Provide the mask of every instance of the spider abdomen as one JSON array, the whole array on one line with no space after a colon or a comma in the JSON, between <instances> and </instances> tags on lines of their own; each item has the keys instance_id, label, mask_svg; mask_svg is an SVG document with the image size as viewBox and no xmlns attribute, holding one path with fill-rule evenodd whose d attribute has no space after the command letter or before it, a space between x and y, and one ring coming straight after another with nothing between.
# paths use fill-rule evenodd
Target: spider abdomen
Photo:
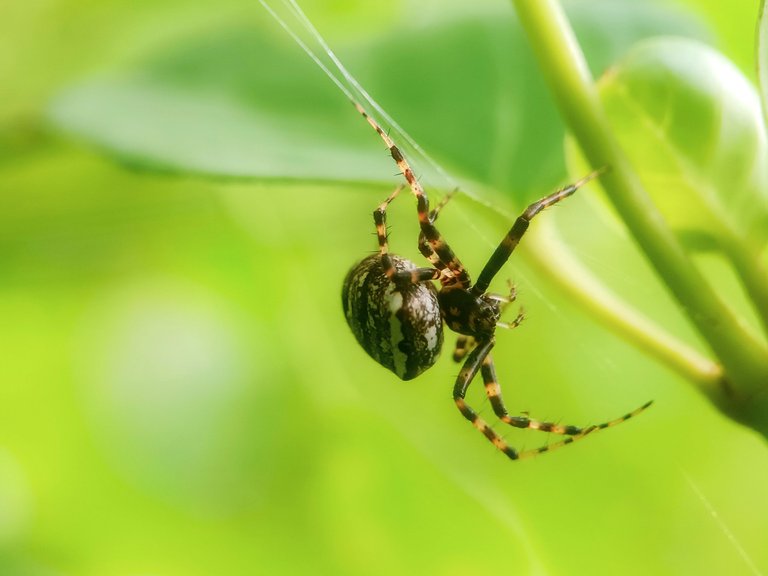
<instances>
[{"instance_id":1,"label":"spider abdomen","mask_svg":"<svg viewBox=\"0 0 768 576\"><path fill-rule=\"evenodd\" d=\"M404 380L411 380L433 365L439 356L443 341L442 322L436 289L431 281L415 283L409 281L395 282L386 277L380 253L366 258L352 268L345 278L342 294L343 310L350 328L361 346L372 358ZM393 255L389 256L397 273L414 269L416 265L409 260Z\"/></svg>"}]
</instances>

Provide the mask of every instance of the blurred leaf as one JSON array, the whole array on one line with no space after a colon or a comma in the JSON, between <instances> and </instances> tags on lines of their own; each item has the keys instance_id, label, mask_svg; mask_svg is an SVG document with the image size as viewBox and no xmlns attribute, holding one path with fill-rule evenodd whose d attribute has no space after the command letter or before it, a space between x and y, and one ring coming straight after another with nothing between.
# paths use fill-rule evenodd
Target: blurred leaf
<instances>
[{"instance_id":1,"label":"blurred leaf","mask_svg":"<svg viewBox=\"0 0 768 576\"><path fill-rule=\"evenodd\" d=\"M745 237L753 236L764 242L768 231L768 150L759 101L753 87L727 59L707 46L689 40L665 38L641 43L601 79L599 86L604 106L617 135L651 195L673 228L699 248L717 243L722 228Z\"/></svg>"},{"instance_id":2,"label":"blurred leaf","mask_svg":"<svg viewBox=\"0 0 768 576\"><path fill-rule=\"evenodd\" d=\"M237 334L248 326L238 323L230 302L220 301L195 285L164 279L132 284L126 281L120 289L91 305L81 320L76 339L80 352L76 369L84 386L90 413L116 469L165 500L196 511L224 515L261 503L264 472L251 465L256 457L251 446L236 442L254 431L251 419L257 408L275 394L269 383L275 379L271 368L260 356L265 347L251 326L247 334ZM280 429L276 422L260 435L258 461L275 461L277 449L270 431Z\"/></svg>"},{"instance_id":3,"label":"blurred leaf","mask_svg":"<svg viewBox=\"0 0 768 576\"><path fill-rule=\"evenodd\" d=\"M376 180L384 177L381 147L334 87L298 48L259 30L240 28L173 46L130 73L92 80L63 92L51 107L51 116L57 125L102 147L124 161L153 168L221 176ZM403 30L346 54L343 45L339 50L343 60L369 90L428 150L461 170L466 175L501 189L543 187L562 172L561 126L520 31L508 11L493 18L445 22L425 29ZM676 32L701 37L701 30L688 17L661 7L600 1L577 3L573 17L596 67L601 69L638 39L654 34ZM403 38L418 38L419 51Z\"/></svg>"},{"instance_id":4,"label":"blurred leaf","mask_svg":"<svg viewBox=\"0 0 768 576\"><path fill-rule=\"evenodd\" d=\"M259 109L247 108L223 95L182 90L147 81L103 80L83 85L62 95L53 109L53 114L61 126L113 152L123 162L148 168L229 177L290 178L301 179L365 179L376 170L375 153L365 153L336 138L330 126L320 126L320 121L303 121L295 116L280 118Z\"/></svg>"},{"instance_id":5,"label":"blurred leaf","mask_svg":"<svg viewBox=\"0 0 768 576\"><path fill-rule=\"evenodd\" d=\"M687 7L705 21L716 39L715 44L720 51L740 68L742 72L750 76L754 73L754 22L757 12L757 8L760 0L730 0L727 4L727 9L723 9L725 5L721 0L674 0L675 3Z\"/></svg>"},{"instance_id":6,"label":"blurred leaf","mask_svg":"<svg viewBox=\"0 0 768 576\"><path fill-rule=\"evenodd\" d=\"M457 370L447 357L414 386L394 381L355 345L339 311L339 280L355 257L376 247L369 215L382 190L345 185L214 183L128 171L61 142L37 157L16 158L0 166L6 201L2 215L2 318L3 379L0 435L23 467L30 491L29 523L15 524L14 559L0 563L0 574L47 574L31 567L51 565L50 574L253 574L254 568L274 574L490 574L500 563L525 574L664 573L671 557L694 574L738 572L747 553L764 567L766 502L760 495L768 467L763 445L724 421L670 375L588 321L518 260L513 271L532 322L498 339L497 368L512 409L587 422L657 397L657 406L642 419L556 455L517 466L506 461L455 412L449 389ZM221 20L193 42L173 39L130 74L109 73L64 93L54 109L65 126L124 162L168 170L231 176L395 180L385 151L336 90L301 53L259 29L221 29ZM413 18L390 37L340 48L342 59L425 147L464 172L503 187L548 185L562 167L562 129L524 46L504 17L420 28ZM596 71L640 37L659 31L699 30L685 17L641 2L572 3ZM460 195L440 219L469 265L481 263L510 222ZM392 206L393 244L414 253L411 205ZM658 306L629 260L607 260L605 268ZM509 441L528 447L546 441L539 433L508 432ZM479 526L462 534L461 546L446 546L446 526ZM478 408L489 410L482 385L469 391ZM126 40L108 27L93 26L117 46ZM141 20L144 7L124 1L126 15ZM154 28L159 37L175 25L157 19ZM552 526L582 526L588 518L589 531L553 530ZM696 440L668 432L678 428L698 431ZM379 30L375 7L366 30ZM28 45L56 42L31 36ZM681 470L699 485L693 493ZM333 0L328 6L346 7L348 0ZM95 52L86 41L78 50Z\"/></svg>"},{"instance_id":7,"label":"blurred leaf","mask_svg":"<svg viewBox=\"0 0 768 576\"><path fill-rule=\"evenodd\" d=\"M0 446L0 511L0 558L2 549L17 540L28 522L31 511L30 506L30 493L22 468L16 458L5 449Z\"/></svg>"}]
</instances>

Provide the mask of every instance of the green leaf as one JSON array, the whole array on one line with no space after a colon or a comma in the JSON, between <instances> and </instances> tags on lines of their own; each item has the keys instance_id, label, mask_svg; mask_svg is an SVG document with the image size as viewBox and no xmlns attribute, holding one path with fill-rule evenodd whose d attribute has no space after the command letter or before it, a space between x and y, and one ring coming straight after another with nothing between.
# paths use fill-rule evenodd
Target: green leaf
<instances>
[{"instance_id":1,"label":"green leaf","mask_svg":"<svg viewBox=\"0 0 768 576\"><path fill-rule=\"evenodd\" d=\"M675 4L688 7L707 23L708 27L717 39L716 48L733 62L743 71L751 76L754 70L754 21L757 10L758 0L739 0L726 4L721 0L676 0Z\"/></svg>"},{"instance_id":2,"label":"green leaf","mask_svg":"<svg viewBox=\"0 0 768 576\"><path fill-rule=\"evenodd\" d=\"M309 119L271 114L260 108L244 106L226 95L194 90L184 90L148 80L111 78L89 82L61 95L51 110L52 117L63 129L72 132L115 155L123 162L154 169L229 177L289 178L294 179L368 179L376 170L376 149L372 146L357 148L344 141L329 125L323 126L320 117Z\"/></svg>"},{"instance_id":3,"label":"green leaf","mask_svg":"<svg viewBox=\"0 0 768 576\"><path fill-rule=\"evenodd\" d=\"M725 235L765 240L768 226L768 148L757 94L747 79L724 57L707 46L690 40L663 38L641 43L601 79L599 86L603 104L618 137L647 189L671 226L694 246L718 245Z\"/></svg>"},{"instance_id":4,"label":"green leaf","mask_svg":"<svg viewBox=\"0 0 768 576\"><path fill-rule=\"evenodd\" d=\"M101 147L124 162L157 169L231 177L354 180L379 180L392 176L380 145L331 83L296 46L288 44L270 20L267 31L239 26L172 46L131 71L90 80L61 93L51 106L50 116L59 127ZM400 30L363 46L339 47L341 58L364 85L426 149L467 176L500 189L546 189L563 171L561 124L517 24L508 12L469 20L440 22L426 29ZM603 68L636 40L656 33L675 32L702 37L702 32L689 17L657 7L604 1L580 3L574 10L574 19L597 69ZM403 38L418 38L419 50Z\"/></svg>"}]
</instances>

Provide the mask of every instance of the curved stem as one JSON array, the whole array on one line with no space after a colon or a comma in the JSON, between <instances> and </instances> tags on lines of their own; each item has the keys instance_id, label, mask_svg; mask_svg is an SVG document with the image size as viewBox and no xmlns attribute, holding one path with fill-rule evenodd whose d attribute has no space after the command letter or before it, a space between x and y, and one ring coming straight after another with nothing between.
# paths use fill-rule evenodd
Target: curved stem
<instances>
[{"instance_id":1,"label":"curved stem","mask_svg":"<svg viewBox=\"0 0 768 576\"><path fill-rule=\"evenodd\" d=\"M768 336L768 273L759 253L752 245L729 230L719 236L721 246L736 272L757 313L765 334Z\"/></svg>"},{"instance_id":2,"label":"curved stem","mask_svg":"<svg viewBox=\"0 0 768 576\"><path fill-rule=\"evenodd\" d=\"M621 150L602 110L595 87L584 57L571 28L557 0L512 0L541 67L569 127L592 166L609 166L612 170L600 179L614 206L634 238L662 280L723 365L730 386L723 386L713 400L733 415L751 397L765 390L768 377L768 346L754 337L718 297L692 262L666 224Z\"/></svg>"},{"instance_id":3,"label":"curved stem","mask_svg":"<svg viewBox=\"0 0 768 576\"><path fill-rule=\"evenodd\" d=\"M526 245L533 258L526 260L557 284L588 315L640 349L696 385L708 396L717 395L722 384L723 374L721 367L666 331L620 298L586 268L571 252L559 235L553 219L549 218L536 224L528 233L536 239Z\"/></svg>"}]
</instances>

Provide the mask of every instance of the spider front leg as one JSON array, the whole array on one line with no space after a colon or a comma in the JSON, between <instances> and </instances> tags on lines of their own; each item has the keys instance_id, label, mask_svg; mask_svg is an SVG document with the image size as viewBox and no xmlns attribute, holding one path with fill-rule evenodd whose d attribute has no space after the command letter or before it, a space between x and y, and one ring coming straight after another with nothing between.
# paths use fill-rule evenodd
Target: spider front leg
<instances>
[{"instance_id":1,"label":"spider front leg","mask_svg":"<svg viewBox=\"0 0 768 576\"><path fill-rule=\"evenodd\" d=\"M476 283L472 288L472 293L478 296L485 293L492 280L506 262L526 232L532 219L543 210L574 194L578 189L602 173L604 168L591 173L577 182L567 186L529 205L523 213L518 217L481 272Z\"/></svg>"}]
</instances>

